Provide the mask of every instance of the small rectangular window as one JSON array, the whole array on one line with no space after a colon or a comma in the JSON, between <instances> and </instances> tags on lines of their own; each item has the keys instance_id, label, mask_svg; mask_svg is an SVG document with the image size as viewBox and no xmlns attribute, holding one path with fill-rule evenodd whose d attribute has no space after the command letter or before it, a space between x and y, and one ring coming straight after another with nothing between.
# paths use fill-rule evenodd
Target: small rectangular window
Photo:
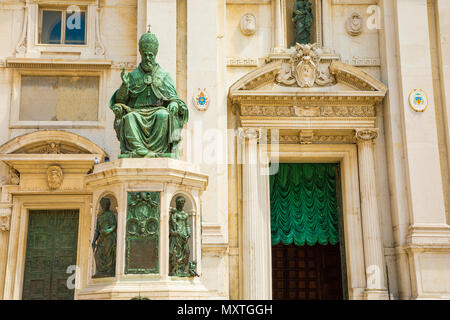
<instances>
[{"instance_id":1,"label":"small rectangular window","mask_svg":"<svg viewBox=\"0 0 450 320\"><path fill-rule=\"evenodd\" d=\"M62 11L43 11L42 16L42 24L41 43L48 44L61 44L62 28Z\"/></svg>"},{"instance_id":2,"label":"small rectangular window","mask_svg":"<svg viewBox=\"0 0 450 320\"><path fill-rule=\"evenodd\" d=\"M65 43L66 44L81 45L85 44L85 31L86 33L85 24L85 12L74 12L76 13L67 14L66 19Z\"/></svg>"},{"instance_id":3,"label":"small rectangular window","mask_svg":"<svg viewBox=\"0 0 450 320\"><path fill-rule=\"evenodd\" d=\"M78 45L86 45L86 12L82 11L56 10L44 9L41 12L40 35L40 44L55 44Z\"/></svg>"}]
</instances>

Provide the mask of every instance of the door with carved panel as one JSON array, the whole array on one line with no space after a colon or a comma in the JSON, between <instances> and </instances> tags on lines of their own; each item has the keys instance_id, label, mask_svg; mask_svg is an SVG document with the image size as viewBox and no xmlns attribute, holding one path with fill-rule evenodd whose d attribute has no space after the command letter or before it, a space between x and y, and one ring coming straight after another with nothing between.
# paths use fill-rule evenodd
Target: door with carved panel
<instances>
[{"instance_id":1,"label":"door with carved panel","mask_svg":"<svg viewBox=\"0 0 450 320\"><path fill-rule=\"evenodd\" d=\"M284 245L280 244L272 247L272 275L273 299L278 300L343 300L343 293L341 271L341 262L339 244L335 245L320 245L308 246Z\"/></svg>"},{"instance_id":2,"label":"door with carved panel","mask_svg":"<svg viewBox=\"0 0 450 320\"><path fill-rule=\"evenodd\" d=\"M78 221L79 217L78 210L32 210L29 214L28 232L23 286L22 299L27 300L70 300L74 298L74 289L67 288L67 280L74 272L67 273L68 266L76 265L78 230Z\"/></svg>"}]
</instances>

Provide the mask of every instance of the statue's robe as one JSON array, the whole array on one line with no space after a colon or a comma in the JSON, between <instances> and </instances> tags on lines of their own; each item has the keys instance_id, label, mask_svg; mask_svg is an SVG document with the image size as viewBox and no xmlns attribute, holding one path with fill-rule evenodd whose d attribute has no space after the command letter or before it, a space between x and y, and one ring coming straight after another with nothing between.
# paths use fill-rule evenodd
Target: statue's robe
<instances>
[{"instance_id":1,"label":"statue's robe","mask_svg":"<svg viewBox=\"0 0 450 320\"><path fill-rule=\"evenodd\" d=\"M104 275L114 276L115 272L116 254L116 230L117 224L115 216L112 212L108 210L98 216L97 221L96 233L99 235L96 242L97 246L95 250L96 272L96 276L106 276Z\"/></svg>"},{"instance_id":2,"label":"statue's robe","mask_svg":"<svg viewBox=\"0 0 450 320\"><path fill-rule=\"evenodd\" d=\"M181 138L181 131L184 125L188 120L188 109L185 103L178 97L172 77L157 64L151 72L146 72L142 69L141 65L129 74L129 85L127 89L124 85L115 92L110 101L110 108L119 103L123 111L116 117L114 128L120 143L121 155L127 157L144 157L148 156L161 157L178 157L173 155L174 150ZM175 112L169 112L167 108L173 101L177 106Z\"/></svg>"}]
</instances>

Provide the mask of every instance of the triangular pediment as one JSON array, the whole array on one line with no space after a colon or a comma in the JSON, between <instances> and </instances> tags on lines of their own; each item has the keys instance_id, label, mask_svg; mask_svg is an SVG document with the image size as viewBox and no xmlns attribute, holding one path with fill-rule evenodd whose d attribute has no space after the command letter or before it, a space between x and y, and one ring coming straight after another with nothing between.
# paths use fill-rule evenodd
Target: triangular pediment
<instances>
[{"instance_id":1,"label":"triangular pediment","mask_svg":"<svg viewBox=\"0 0 450 320\"><path fill-rule=\"evenodd\" d=\"M232 85L229 91L229 97L233 105L258 100L272 101L276 100L283 101L287 104L298 104L298 102L322 101L324 103L332 103L338 100L342 103L354 104L359 101L364 101L364 105L368 104L373 105L381 101L386 94L387 88L383 83L356 67L340 62L338 58L313 53L318 48L313 45L304 49L303 47L271 61L247 74Z\"/></svg>"}]
</instances>

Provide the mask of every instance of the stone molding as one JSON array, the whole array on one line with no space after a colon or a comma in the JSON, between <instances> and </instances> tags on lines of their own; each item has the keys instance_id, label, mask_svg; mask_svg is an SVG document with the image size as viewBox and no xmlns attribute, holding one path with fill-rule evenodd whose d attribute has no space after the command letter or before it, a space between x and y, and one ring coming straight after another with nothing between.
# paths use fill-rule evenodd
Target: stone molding
<instances>
[{"instance_id":1,"label":"stone molding","mask_svg":"<svg viewBox=\"0 0 450 320\"><path fill-rule=\"evenodd\" d=\"M34 69L50 69L67 70L65 69L74 70L93 70L106 69L110 68L112 63L111 60L99 60L91 59L87 60L59 59L51 59L29 58L7 58L5 63L7 68Z\"/></svg>"},{"instance_id":2,"label":"stone molding","mask_svg":"<svg viewBox=\"0 0 450 320\"><path fill-rule=\"evenodd\" d=\"M25 134L14 138L0 146L0 155L11 154L99 154L103 159L106 154L101 148L88 139L73 133L59 130L41 130Z\"/></svg>"}]
</instances>

